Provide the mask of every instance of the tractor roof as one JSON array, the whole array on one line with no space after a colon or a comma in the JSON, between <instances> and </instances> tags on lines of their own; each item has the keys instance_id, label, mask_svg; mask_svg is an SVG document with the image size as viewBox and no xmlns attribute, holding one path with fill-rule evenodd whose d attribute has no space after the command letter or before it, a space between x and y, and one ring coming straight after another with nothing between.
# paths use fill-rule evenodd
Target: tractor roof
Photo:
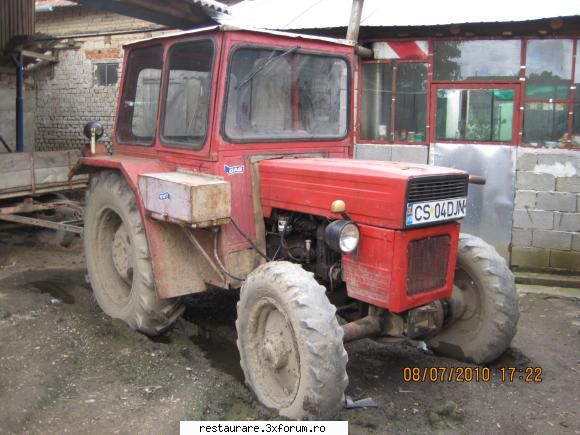
<instances>
[{"instance_id":1,"label":"tractor roof","mask_svg":"<svg viewBox=\"0 0 580 435\"><path fill-rule=\"evenodd\" d=\"M354 46L354 42L343 39L325 37L310 35L306 35L288 32L254 28L248 27L241 27L229 25L215 25L196 29L171 33L131 42L124 45L124 47L131 47L135 45L138 45L146 41L170 39L185 35L196 35L205 33L209 33L213 31L230 32L248 32L281 36L291 38L321 41L333 44L345 46Z\"/></svg>"}]
</instances>

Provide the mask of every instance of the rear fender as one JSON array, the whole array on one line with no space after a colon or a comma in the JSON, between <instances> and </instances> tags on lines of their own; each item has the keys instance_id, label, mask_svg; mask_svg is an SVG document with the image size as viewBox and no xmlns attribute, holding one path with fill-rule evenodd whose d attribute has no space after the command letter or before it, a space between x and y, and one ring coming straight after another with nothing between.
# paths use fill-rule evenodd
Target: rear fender
<instances>
[{"instance_id":1,"label":"rear fender","mask_svg":"<svg viewBox=\"0 0 580 435\"><path fill-rule=\"evenodd\" d=\"M155 287L159 298L170 298L198 292L206 290L206 282L218 284L219 280L214 271L204 267L205 263L201 255L187 239L181 227L174 224L158 222L150 218L146 215L141 194L138 187L138 181L139 175L149 173L158 173L174 171L175 167L150 159L128 157L106 156L100 157L81 158L70 172L69 177L81 174L92 174L105 170L112 170L119 171L134 193L145 229L155 278ZM202 240L202 245L209 245L210 241ZM202 234L201 239L205 239Z\"/></svg>"}]
</instances>

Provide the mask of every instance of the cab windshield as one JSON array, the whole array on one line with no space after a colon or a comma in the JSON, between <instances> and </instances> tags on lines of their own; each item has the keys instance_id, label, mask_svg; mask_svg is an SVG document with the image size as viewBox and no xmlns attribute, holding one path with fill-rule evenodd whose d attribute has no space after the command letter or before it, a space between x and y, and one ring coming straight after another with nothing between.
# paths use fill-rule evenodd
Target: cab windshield
<instances>
[{"instance_id":1,"label":"cab windshield","mask_svg":"<svg viewBox=\"0 0 580 435\"><path fill-rule=\"evenodd\" d=\"M345 58L318 54L304 53L297 47L277 50L257 48L241 48L236 50L231 59L229 73L225 117L225 135L231 140L236 142L278 140L339 139L345 137L348 131L348 116L349 93L348 66Z\"/></svg>"}]
</instances>

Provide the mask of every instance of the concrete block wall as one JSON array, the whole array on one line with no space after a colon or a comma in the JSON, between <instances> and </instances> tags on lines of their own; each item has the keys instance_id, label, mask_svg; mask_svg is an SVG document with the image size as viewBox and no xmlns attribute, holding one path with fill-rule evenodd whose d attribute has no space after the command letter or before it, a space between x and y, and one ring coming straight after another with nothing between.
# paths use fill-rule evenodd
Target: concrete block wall
<instances>
[{"instance_id":1,"label":"concrete block wall","mask_svg":"<svg viewBox=\"0 0 580 435\"><path fill-rule=\"evenodd\" d=\"M44 34L61 37L77 35L86 35L82 37L73 37L74 48L64 46L56 51L58 63L39 70L35 75L36 89L36 104L35 149L43 151L81 148L84 143L83 127L88 122L94 120L101 121L106 133L100 141L110 145L115 115L119 84L112 86L100 86L96 84L95 72L97 64L103 62L119 62L118 76L120 81L123 55L123 44L133 41L165 33L147 31L160 26L152 23L104 11L92 10L84 7L74 6L37 14L36 31ZM126 32L134 29L136 33L118 35L113 32ZM105 36L86 36L92 34L102 34L113 33Z\"/></svg>"},{"instance_id":2,"label":"concrete block wall","mask_svg":"<svg viewBox=\"0 0 580 435\"><path fill-rule=\"evenodd\" d=\"M527 268L554 268L580 272L580 152L564 150L555 150L524 148L519 148L517 153L516 174L516 190L512 239L512 265Z\"/></svg>"},{"instance_id":3,"label":"concrete block wall","mask_svg":"<svg viewBox=\"0 0 580 435\"><path fill-rule=\"evenodd\" d=\"M355 159L364 160L402 161L403 162L427 164L429 150L428 146L416 145L405 145L369 144L357 144L355 147Z\"/></svg>"}]
</instances>

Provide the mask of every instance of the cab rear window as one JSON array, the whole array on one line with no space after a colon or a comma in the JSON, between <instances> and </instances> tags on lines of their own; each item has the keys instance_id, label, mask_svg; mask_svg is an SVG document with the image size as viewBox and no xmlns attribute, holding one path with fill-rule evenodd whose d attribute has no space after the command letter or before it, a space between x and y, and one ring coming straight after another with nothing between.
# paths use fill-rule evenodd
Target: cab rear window
<instances>
[{"instance_id":1,"label":"cab rear window","mask_svg":"<svg viewBox=\"0 0 580 435\"><path fill-rule=\"evenodd\" d=\"M159 45L134 49L130 52L126 64L126 69L117 123L116 134L118 143L142 145L152 145L155 139L156 131L156 125L161 79L163 47Z\"/></svg>"}]
</instances>

